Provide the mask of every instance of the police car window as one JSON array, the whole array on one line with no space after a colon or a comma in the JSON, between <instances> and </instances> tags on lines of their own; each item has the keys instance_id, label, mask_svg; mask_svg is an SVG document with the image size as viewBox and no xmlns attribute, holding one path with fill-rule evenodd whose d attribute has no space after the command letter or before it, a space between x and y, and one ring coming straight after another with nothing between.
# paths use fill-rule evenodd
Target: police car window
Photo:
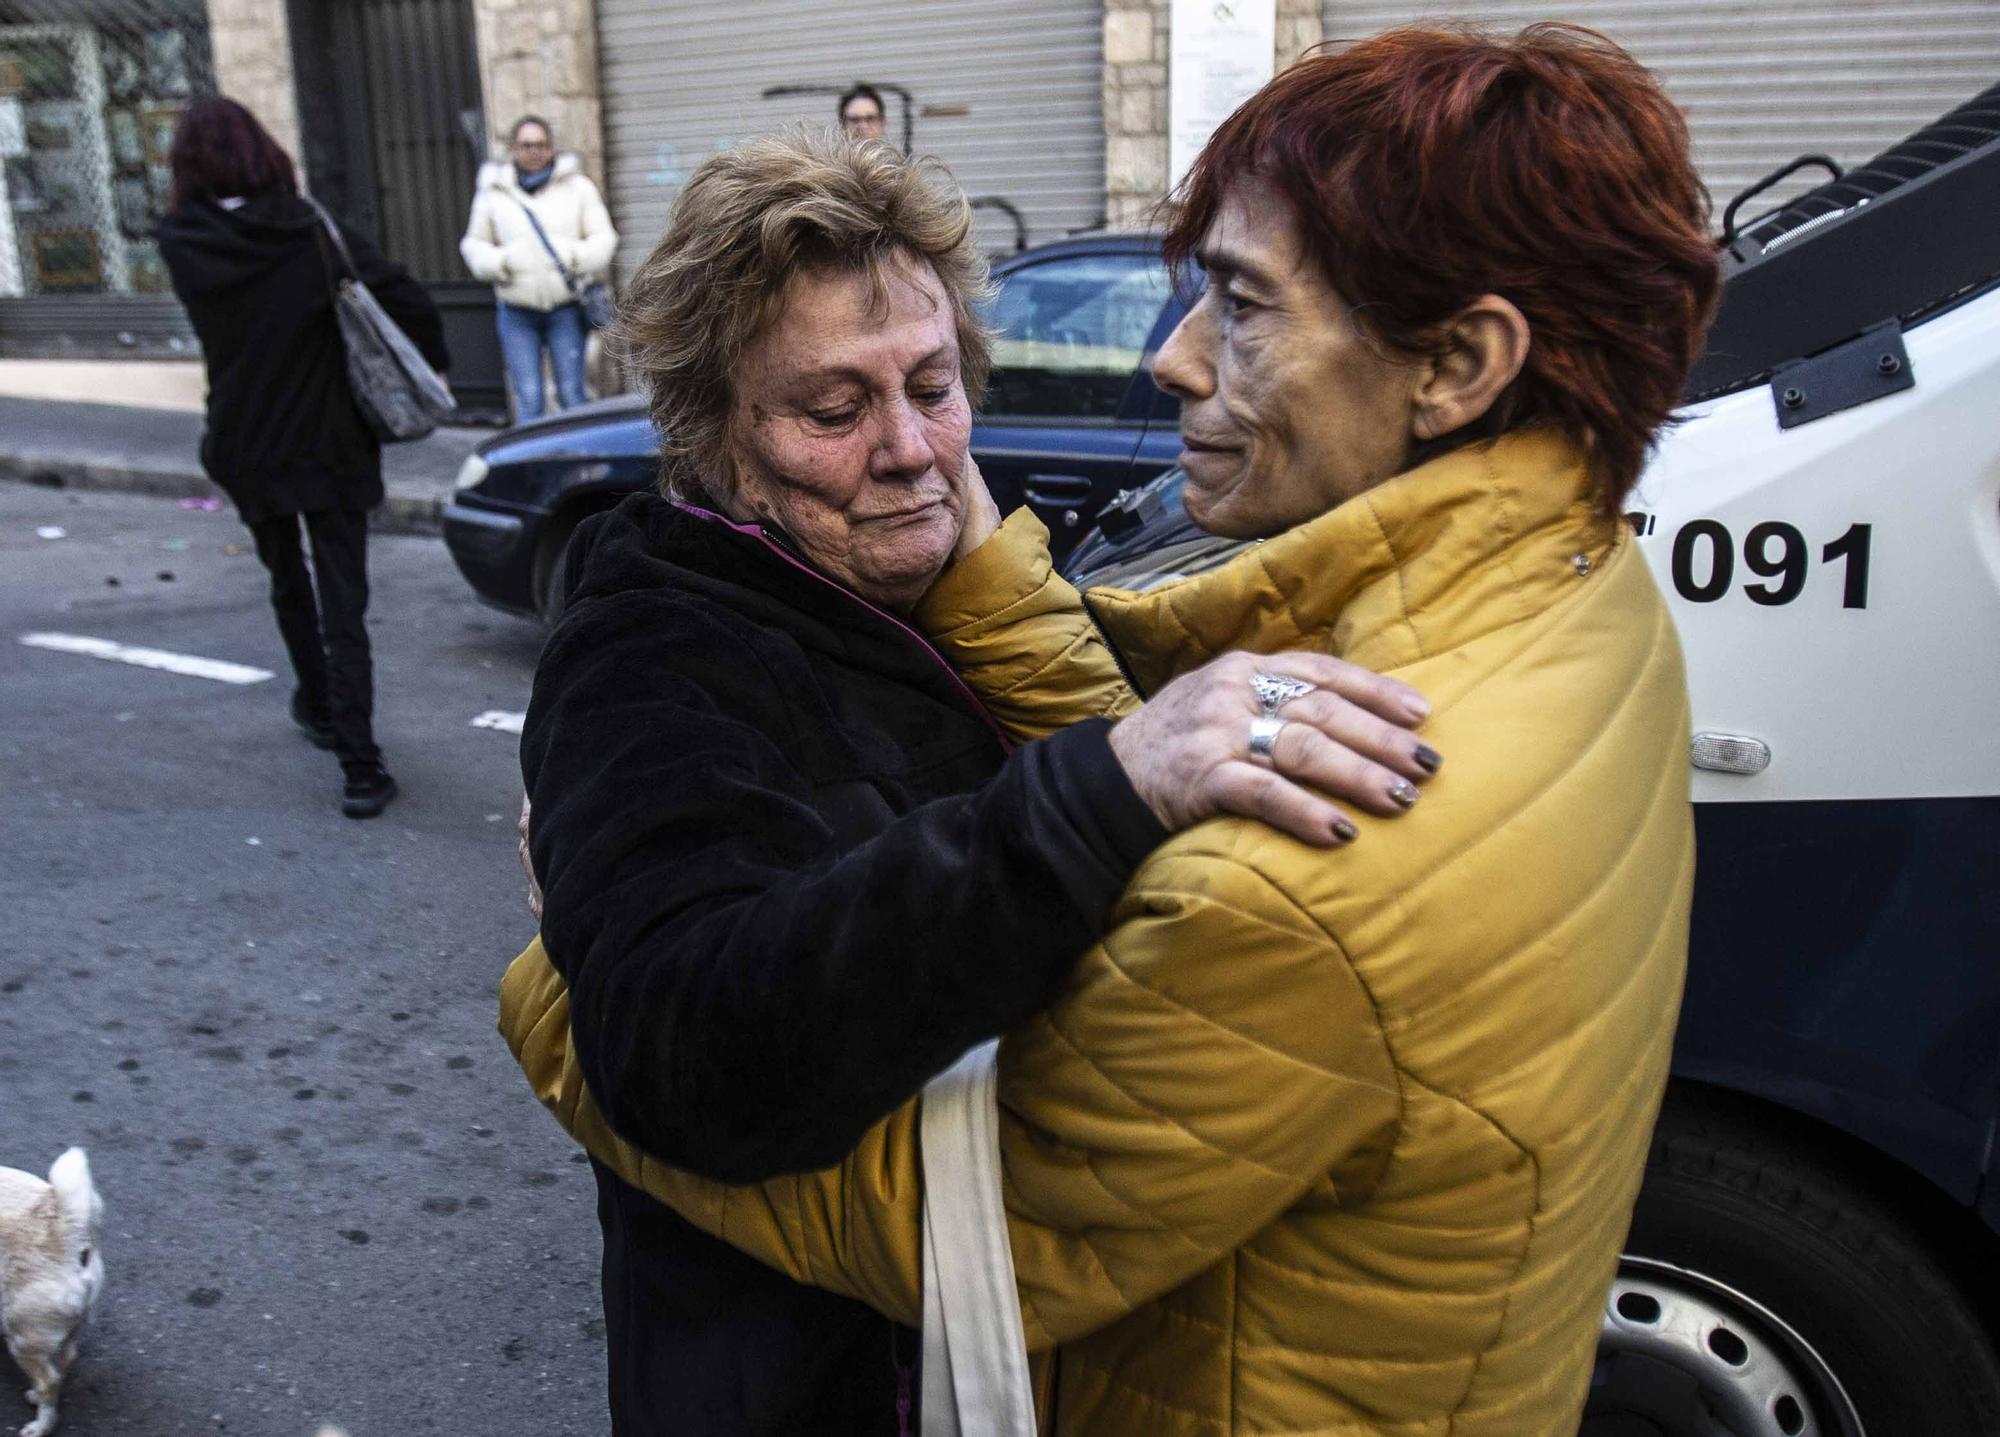
<instances>
[{"instance_id":1,"label":"police car window","mask_svg":"<svg viewBox=\"0 0 2000 1437\"><path fill-rule=\"evenodd\" d=\"M1063 419L1115 418L1170 290L1169 274L1157 257L1143 254L1101 254L1058 259L1021 269L1004 278L988 319L999 335L994 347L994 366L982 412L987 416Z\"/></svg>"}]
</instances>

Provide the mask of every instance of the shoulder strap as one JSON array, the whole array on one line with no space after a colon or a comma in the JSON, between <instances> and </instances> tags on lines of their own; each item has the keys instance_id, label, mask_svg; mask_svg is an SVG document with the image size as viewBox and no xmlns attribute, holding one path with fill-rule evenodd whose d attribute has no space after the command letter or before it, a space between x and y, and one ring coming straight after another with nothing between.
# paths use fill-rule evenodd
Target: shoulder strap
<instances>
[{"instance_id":1,"label":"shoulder strap","mask_svg":"<svg viewBox=\"0 0 2000 1437\"><path fill-rule=\"evenodd\" d=\"M922 1243L923 1289L922 1423L924 1437L1035 1437L1035 1412L1001 1185L997 1098L997 1041L976 1046L924 1088L918 1124L924 1177Z\"/></svg>"},{"instance_id":2,"label":"shoulder strap","mask_svg":"<svg viewBox=\"0 0 2000 1437\"><path fill-rule=\"evenodd\" d=\"M301 195L318 216L326 234L330 236L350 277L359 282L360 278L357 267L334 220L317 200L308 195Z\"/></svg>"},{"instance_id":3,"label":"shoulder strap","mask_svg":"<svg viewBox=\"0 0 2000 1437\"><path fill-rule=\"evenodd\" d=\"M573 295L577 297L579 289L578 280L564 264L533 210L521 196L507 192L522 210Z\"/></svg>"}]
</instances>

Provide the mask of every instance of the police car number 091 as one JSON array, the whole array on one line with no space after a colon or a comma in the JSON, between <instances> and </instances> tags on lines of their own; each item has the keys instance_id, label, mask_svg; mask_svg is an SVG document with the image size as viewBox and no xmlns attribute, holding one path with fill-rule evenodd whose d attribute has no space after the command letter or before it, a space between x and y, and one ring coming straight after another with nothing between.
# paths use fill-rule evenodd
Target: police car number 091
<instances>
[{"instance_id":1,"label":"police car number 091","mask_svg":"<svg viewBox=\"0 0 2000 1437\"><path fill-rule=\"evenodd\" d=\"M1791 604L1804 591L1812 561L1812 546L1797 526L1780 521L1756 523L1741 539L1741 565L1763 583L1746 581L1740 589L1752 602L1769 607ZM1734 585L1739 547L1728 525L1705 517L1684 524L1674 534L1669 571L1677 594L1692 603L1712 603L1725 597ZM1819 563L1842 567L1842 608L1867 608L1872 525L1855 522L1842 534L1819 547ZM1625 516L1641 537L1652 534L1656 516L1636 511Z\"/></svg>"}]
</instances>

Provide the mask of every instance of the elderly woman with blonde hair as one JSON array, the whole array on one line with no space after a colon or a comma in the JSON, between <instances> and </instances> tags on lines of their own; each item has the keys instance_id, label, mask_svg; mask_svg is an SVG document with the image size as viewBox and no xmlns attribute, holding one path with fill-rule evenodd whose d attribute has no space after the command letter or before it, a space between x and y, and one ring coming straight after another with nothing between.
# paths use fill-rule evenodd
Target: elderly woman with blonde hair
<instances>
[{"instance_id":1,"label":"elderly woman with blonde hair","mask_svg":"<svg viewBox=\"0 0 2000 1437\"><path fill-rule=\"evenodd\" d=\"M989 344L975 313L986 283L962 194L884 146L808 136L749 144L706 161L681 195L669 230L626 290L622 325L665 444L662 492L637 495L577 531L563 615L539 666L522 742L533 866L546 892L541 935L509 979L507 1025L558 1045L616 1131L677 1168L740 1184L831 1165L964 1051L1045 1009L1106 926L1131 874L1167 836L1224 810L1277 826L1303 845L1344 846L1358 830L1328 793L1365 815L1402 813L1439 760L1411 731L1426 709L1414 690L1323 654L1223 657L1138 706L1097 641L1085 635L1020 690L975 696L952 666L1006 641L1009 623L973 618L938 575L998 523L966 451ZM859 1302L793 1280L716 1241L602 1161L597 1166L613 1426L619 1434L887 1432L908 1413L915 1335ZM1260 667L1316 690L1286 712L1299 736L1278 765L1243 753L1242 726L1260 712L1249 680ZM1070 601L1043 557L1009 619Z\"/></svg>"}]
</instances>

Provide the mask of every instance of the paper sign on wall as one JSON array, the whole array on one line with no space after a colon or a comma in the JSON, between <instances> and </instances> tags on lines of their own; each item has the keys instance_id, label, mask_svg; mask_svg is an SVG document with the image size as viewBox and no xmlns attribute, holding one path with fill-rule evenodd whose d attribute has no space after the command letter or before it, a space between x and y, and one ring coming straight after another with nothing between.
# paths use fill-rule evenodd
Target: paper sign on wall
<instances>
[{"instance_id":1,"label":"paper sign on wall","mask_svg":"<svg viewBox=\"0 0 2000 1437\"><path fill-rule=\"evenodd\" d=\"M1214 130L1240 104L1274 76L1275 0L1170 0L1169 133L1170 184L1177 185Z\"/></svg>"}]
</instances>

